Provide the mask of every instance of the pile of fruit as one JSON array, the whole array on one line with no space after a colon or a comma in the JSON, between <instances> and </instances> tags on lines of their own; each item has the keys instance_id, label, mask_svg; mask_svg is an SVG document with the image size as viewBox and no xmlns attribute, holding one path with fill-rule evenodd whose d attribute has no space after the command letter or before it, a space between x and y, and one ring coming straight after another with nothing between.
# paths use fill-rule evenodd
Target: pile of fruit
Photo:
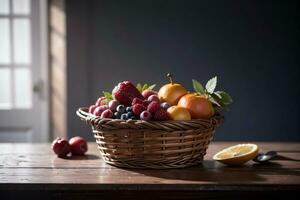
<instances>
[{"instance_id":1,"label":"pile of fruit","mask_svg":"<svg viewBox=\"0 0 300 200\"><path fill-rule=\"evenodd\" d=\"M169 83L160 88L158 92L154 90L155 85L141 84L134 85L129 81L125 81L121 82L113 89L112 93L107 92L103 92L103 96L99 97L95 104L89 107L89 113L90 113L101 118L108 118L126 120L142 120L146 121L153 120L157 121L168 120L188 120L201 118L206 119L212 117L215 113L215 108L218 107L223 108L228 106L232 101L231 97L226 92L220 91L214 91L217 83L217 76L209 80L204 88L197 80L192 80L193 84L194 92L189 92L180 84L174 83L170 74L167 75L170 83Z\"/></svg>"}]
</instances>

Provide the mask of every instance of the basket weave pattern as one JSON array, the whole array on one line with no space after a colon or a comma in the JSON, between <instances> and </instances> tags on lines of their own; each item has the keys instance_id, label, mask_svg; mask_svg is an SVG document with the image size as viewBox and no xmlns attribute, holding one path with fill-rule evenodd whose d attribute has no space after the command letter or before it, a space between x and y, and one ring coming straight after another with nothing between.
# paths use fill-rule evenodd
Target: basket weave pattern
<instances>
[{"instance_id":1,"label":"basket weave pattern","mask_svg":"<svg viewBox=\"0 0 300 200\"><path fill-rule=\"evenodd\" d=\"M201 163L211 140L216 127L223 119L220 115L207 120L203 119L184 121L176 121L172 120L164 121L120 120L116 119L101 119L92 115L87 112L87 108L81 108L77 111L77 115L91 126L95 137L98 148L105 162L119 167L132 168L151 168L155 169L178 168L187 167Z\"/></svg>"}]
</instances>

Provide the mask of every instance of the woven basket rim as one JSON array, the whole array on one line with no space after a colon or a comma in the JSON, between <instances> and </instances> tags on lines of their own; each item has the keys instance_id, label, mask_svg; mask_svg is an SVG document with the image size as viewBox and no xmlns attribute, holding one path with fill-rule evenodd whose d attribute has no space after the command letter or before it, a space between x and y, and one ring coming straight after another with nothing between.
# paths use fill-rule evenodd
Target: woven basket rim
<instances>
[{"instance_id":1,"label":"woven basket rim","mask_svg":"<svg viewBox=\"0 0 300 200\"><path fill-rule=\"evenodd\" d=\"M205 128L209 128L219 126L224 121L224 117L218 113L209 119L195 119L183 121L168 120L162 121L150 121L136 120L128 119L130 120L112 119L104 118L102 119L98 116L93 115L88 112L88 107L80 107L75 113L84 121L90 125L99 129L142 129L163 130L174 131L178 130L182 130L197 129L200 127Z\"/></svg>"}]
</instances>

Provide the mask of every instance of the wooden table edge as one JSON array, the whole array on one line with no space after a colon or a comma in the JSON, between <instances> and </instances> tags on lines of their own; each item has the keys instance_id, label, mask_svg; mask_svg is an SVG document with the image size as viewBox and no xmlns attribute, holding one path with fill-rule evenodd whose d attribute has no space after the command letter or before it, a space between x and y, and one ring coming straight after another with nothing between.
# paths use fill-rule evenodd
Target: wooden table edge
<instances>
[{"instance_id":1,"label":"wooden table edge","mask_svg":"<svg viewBox=\"0 0 300 200\"><path fill-rule=\"evenodd\" d=\"M236 185L232 184L228 185L200 184L202 185L196 184L106 184L96 184L58 183L0 183L0 191L6 191L15 190L24 191L28 190L39 191L79 191L117 191L121 190L126 191L185 191L195 191L193 192L202 191L259 191L300 191L300 185L298 184L279 185L273 184L266 185L258 184L250 184Z\"/></svg>"}]
</instances>

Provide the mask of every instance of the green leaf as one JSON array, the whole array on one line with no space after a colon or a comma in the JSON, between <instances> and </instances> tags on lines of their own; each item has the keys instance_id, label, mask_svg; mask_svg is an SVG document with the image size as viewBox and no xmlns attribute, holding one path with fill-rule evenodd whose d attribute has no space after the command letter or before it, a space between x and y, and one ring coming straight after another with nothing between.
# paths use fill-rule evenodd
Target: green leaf
<instances>
[{"instance_id":1,"label":"green leaf","mask_svg":"<svg viewBox=\"0 0 300 200\"><path fill-rule=\"evenodd\" d=\"M148 84L144 84L142 88L142 91L146 90L148 88Z\"/></svg>"},{"instance_id":2,"label":"green leaf","mask_svg":"<svg viewBox=\"0 0 300 200\"><path fill-rule=\"evenodd\" d=\"M205 92L203 87L201 83L200 83L196 80L192 79L192 81L193 87L196 93L201 95L205 94Z\"/></svg>"},{"instance_id":3,"label":"green leaf","mask_svg":"<svg viewBox=\"0 0 300 200\"><path fill-rule=\"evenodd\" d=\"M219 96L221 96L222 103L226 105L228 105L232 103L233 101L231 96L227 93L223 91L218 91L213 94L215 94Z\"/></svg>"},{"instance_id":4,"label":"green leaf","mask_svg":"<svg viewBox=\"0 0 300 200\"><path fill-rule=\"evenodd\" d=\"M103 92L104 97L108 99L108 100L112 100L113 98L112 94L110 92L104 91Z\"/></svg>"},{"instance_id":5,"label":"green leaf","mask_svg":"<svg viewBox=\"0 0 300 200\"><path fill-rule=\"evenodd\" d=\"M144 92L143 91L148 89L150 90L153 90L156 85L157 84L154 84L150 85L146 83L142 85L141 83L138 83L136 87L140 92Z\"/></svg>"},{"instance_id":6,"label":"green leaf","mask_svg":"<svg viewBox=\"0 0 300 200\"><path fill-rule=\"evenodd\" d=\"M217 95L215 93L211 93L213 94L210 94L211 99L210 99L212 103L213 103L220 107L225 108L226 106L223 102L221 98Z\"/></svg>"},{"instance_id":7,"label":"green leaf","mask_svg":"<svg viewBox=\"0 0 300 200\"><path fill-rule=\"evenodd\" d=\"M213 93L216 87L217 83L217 76L214 77L208 81L205 87L207 92L211 94L212 93Z\"/></svg>"},{"instance_id":8,"label":"green leaf","mask_svg":"<svg viewBox=\"0 0 300 200\"><path fill-rule=\"evenodd\" d=\"M222 97L219 93L215 92L213 94L217 95L219 99L222 99Z\"/></svg>"},{"instance_id":9,"label":"green leaf","mask_svg":"<svg viewBox=\"0 0 300 200\"><path fill-rule=\"evenodd\" d=\"M142 86L139 82L136 87L139 91L140 92L142 92Z\"/></svg>"},{"instance_id":10,"label":"green leaf","mask_svg":"<svg viewBox=\"0 0 300 200\"><path fill-rule=\"evenodd\" d=\"M212 97L210 97L209 100L214 104L220 107L222 106Z\"/></svg>"},{"instance_id":11,"label":"green leaf","mask_svg":"<svg viewBox=\"0 0 300 200\"><path fill-rule=\"evenodd\" d=\"M149 90L153 90L156 86L156 84L153 84L148 87Z\"/></svg>"}]
</instances>

